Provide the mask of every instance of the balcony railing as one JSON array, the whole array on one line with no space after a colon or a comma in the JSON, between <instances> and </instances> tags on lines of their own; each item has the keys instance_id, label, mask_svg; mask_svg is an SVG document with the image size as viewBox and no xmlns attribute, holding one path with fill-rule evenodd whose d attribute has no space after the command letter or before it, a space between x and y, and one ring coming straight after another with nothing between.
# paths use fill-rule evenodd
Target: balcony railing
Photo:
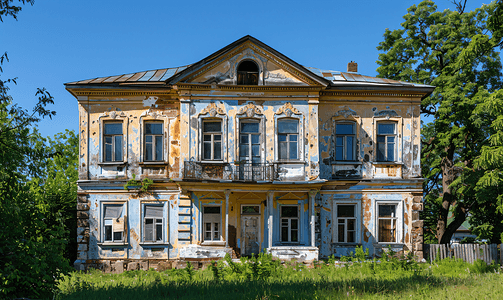
<instances>
[{"instance_id":1,"label":"balcony railing","mask_svg":"<svg viewBox=\"0 0 503 300\"><path fill-rule=\"evenodd\" d=\"M271 181L275 179L274 165L258 163L238 163L234 164L226 163L216 163L192 161L184 161L184 179L205 180L229 180L247 182L267 181Z\"/></svg>"}]
</instances>

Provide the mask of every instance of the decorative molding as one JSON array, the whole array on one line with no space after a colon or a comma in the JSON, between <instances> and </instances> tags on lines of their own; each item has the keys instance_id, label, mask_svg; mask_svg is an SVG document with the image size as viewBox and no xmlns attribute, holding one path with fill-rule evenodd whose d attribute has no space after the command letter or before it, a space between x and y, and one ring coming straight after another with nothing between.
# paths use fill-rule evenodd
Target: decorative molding
<instances>
[{"instance_id":1,"label":"decorative molding","mask_svg":"<svg viewBox=\"0 0 503 300\"><path fill-rule=\"evenodd\" d=\"M217 103L211 102L208 106L199 113L198 116L206 114L208 114L212 117L215 117L217 114L224 115L226 114L224 110L220 107L219 107L215 104Z\"/></svg>"},{"instance_id":2,"label":"decorative molding","mask_svg":"<svg viewBox=\"0 0 503 300\"><path fill-rule=\"evenodd\" d=\"M343 92L321 91L319 96L377 96L398 97L423 97L424 95L425 94L403 93L381 92L367 92L369 91L361 92Z\"/></svg>"},{"instance_id":3,"label":"decorative molding","mask_svg":"<svg viewBox=\"0 0 503 300\"><path fill-rule=\"evenodd\" d=\"M347 119L349 116L358 117L358 114L353 110L349 108L348 108L341 110L337 111L334 115L334 117L342 116Z\"/></svg>"},{"instance_id":4,"label":"decorative molding","mask_svg":"<svg viewBox=\"0 0 503 300\"><path fill-rule=\"evenodd\" d=\"M398 117L399 116L396 111L389 109L385 109L387 110L382 110L374 113L374 117L385 117L387 119L394 117Z\"/></svg>"},{"instance_id":5,"label":"decorative molding","mask_svg":"<svg viewBox=\"0 0 503 300\"><path fill-rule=\"evenodd\" d=\"M245 105L246 106L241 107L237 114L240 115L247 113L246 114L247 117L250 118L254 117L256 114L259 115L263 115L263 111L261 107L255 105L254 103L250 102Z\"/></svg>"},{"instance_id":6,"label":"decorative molding","mask_svg":"<svg viewBox=\"0 0 503 300\"><path fill-rule=\"evenodd\" d=\"M168 92L153 92L145 91L141 92L137 91L134 92L132 91L82 91L74 91L74 94L78 96L166 96L171 95L171 92L167 91ZM170 90L172 89L168 88L166 88ZM70 91L73 89L69 89Z\"/></svg>"},{"instance_id":7,"label":"decorative molding","mask_svg":"<svg viewBox=\"0 0 503 300\"><path fill-rule=\"evenodd\" d=\"M125 118L126 116L126 115L123 111L117 112L119 111L107 111L103 113L98 117L100 118L104 117L108 117L114 119L118 118L116 117Z\"/></svg>"},{"instance_id":8,"label":"decorative molding","mask_svg":"<svg viewBox=\"0 0 503 300\"><path fill-rule=\"evenodd\" d=\"M280 107L276 113L278 115L283 113L288 117L289 117L293 114L301 115L300 114L302 113L296 109L290 102L286 102L282 107Z\"/></svg>"}]
</instances>

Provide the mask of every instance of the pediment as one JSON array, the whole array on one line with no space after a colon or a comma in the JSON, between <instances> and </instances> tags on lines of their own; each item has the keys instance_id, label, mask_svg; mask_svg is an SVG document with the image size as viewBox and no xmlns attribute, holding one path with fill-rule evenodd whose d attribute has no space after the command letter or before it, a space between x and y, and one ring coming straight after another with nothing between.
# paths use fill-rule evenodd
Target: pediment
<instances>
[{"instance_id":1,"label":"pediment","mask_svg":"<svg viewBox=\"0 0 503 300\"><path fill-rule=\"evenodd\" d=\"M263 200L265 199L265 195L262 193L257 194L253 192L250 192L238 198L238 200Z\"/></svg>"},{"instance_id":2,"label":"pediment","mask_svg":"<svg viewBox=\"0 0 503 300\"><path fill-rule=\"evenodd\" d=\"M218 193L210 192L209 193L199 196L199 200L221 200L225 199L225 196L219 195Z\"/></svg>"},{"instance_id":3,"label":"pediment","mask_svg":"<svg viewBox=\"0 0 503 300\"><path fill-rule=\"evenodd\" d=\"M318 86L327 84L324 79L307 70L292 60L266 45L251 37L247 36L220 50L183 71L170 82L172 84L178 83L199 84L238 85L238 66L244 61L252 61L258 66L258 86Z\"/></svg>"},{"instance_id":4,"label":"pediment","mask_svg":"<svg viewBox=\"0 0 503 300\"><path fill-rule=\"evenodd\" d=\"M300 196L295 193L289 192L277 198L277 200L301 200L305 199L305 193L301 194Z\"/></svg>"}]
</instances>

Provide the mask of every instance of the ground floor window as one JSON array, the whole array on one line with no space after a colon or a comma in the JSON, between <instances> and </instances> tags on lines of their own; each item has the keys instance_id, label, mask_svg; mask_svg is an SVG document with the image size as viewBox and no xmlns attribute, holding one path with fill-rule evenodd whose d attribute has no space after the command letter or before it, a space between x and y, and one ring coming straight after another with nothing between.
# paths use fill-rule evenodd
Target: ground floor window
<instances>
[{"instance_id":1,"label":"ground floor window","mask_svg":"<svg viewBox=\"0 0 503 300\"><path fill-rule=\"evenodd\" d=\"M281 242L295 242L295 243L299 242L299 206L296 205L292 206L288 206L284 205L286 206L281 206L280 216L281 232L280 230L281 236Z\"/></svg>"},{"instance_id":2,"label":"ground floor window","mask_svg":"<svg viewBox=\"0 0 503 300\"><path fill-rule=\"evenodd\" d=\"M221 206L203 206L203 241L221 241Z\"/></svg>"},{"instance_id":3,"label":"ground floor window","mask_svg":"<svg viewBox=\"0 0 503 300\"><path fill-rule=\"evenodd\" d=\"M103 241L108 242L121 242L125 239L123 235L125 226L124 222L123 213L123 204L103 204Z\"/></svg>"},{"instance_id":4,"label":"ground floor window","mask_svg":"<svg viewBox=\"0 0 503 300\"><path fill-rule=\"evenodd\" d=\"M143 222L144 222L143 240L146 242L163 242L163 205L144 205L144 218Z\"/></svg>"},{"instance_id":5,"label":"ground floor window","mask_svg":"<svg viewBox=\"0 0 503 300\"><path fill-rule=\"evenodd\" d=\"M337 239L338 243L356 243L356 204L338 204L336 210L337 208L337 224L338 228L337 235Z\"/></svg>"},{"instance_id":6,"label":"ground floor window","mask_svg":"<svg viewBox=\"0 0 503 300\"><path fill-rule=\"evenodd\" d=\"M378 242L383 243L397 243L397 204L379 204L378 207Z\"/></svg>"}]
</instances>

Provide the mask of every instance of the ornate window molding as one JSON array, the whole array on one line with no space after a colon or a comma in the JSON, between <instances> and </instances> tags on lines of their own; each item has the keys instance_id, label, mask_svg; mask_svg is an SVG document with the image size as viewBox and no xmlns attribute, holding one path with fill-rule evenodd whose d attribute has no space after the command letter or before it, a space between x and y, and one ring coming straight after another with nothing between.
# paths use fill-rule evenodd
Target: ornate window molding
<instances>
[{"instance_id":1,"label":"ornate window molding","mask_svg":"<svg viewBox=\"0 0 503 300\"><path fill-rule=\"evenodd\" d=\"M260 146L261 162L264 163L265 157L265 145L266 121L265 116L263 112L263 107L257 106L252 102L248 102L247 104L241 107L236 115L235 134L235 160L240 160L240 148L241 140L240 142L241 124L244 122L252 122L254 121L259 123Z\"/></svg>"},{"instance_id":2,"label":"ornate window molding","mask_svg":"<svg viewBox=\"0 0 503 300\"><path fill-rule=\"evenodd\" d=\"M99 149L100 153L100 163L111 164L125 164L128 160L128 127L129 119L125 113L121 111L108 111L101 114L98 118L99 121L100 145ZM111 162L105 161L105 123L122 123L122 159Z\"/></svg>"},{"instance_id":3,"label":"ornate window molding","mask_svg":"<svg viewBox=\"0 0 503 300\"><path fill-rule=\"evenodd\" d=\"M158 161L147 161L152 163L156 162L163 163L167 163L169 160L169 152L170 138L169 129L171 124L170 123L174 118L166 116L164 111L156 109L149 108L140 115L140 132L139 130L140 138L140 162L146 162L145 157L145 124L149 122L162 122L163 134L163 149L162 160Z\"/></svg>"},{"instance_id":4,"label":"ornate window molding","mask_svg":"<svg viewBox=\"0 0 503 300\"><path fill-rule=\"evenodd\" d=\"M211 122L212 120L221 122L221 144L222 158L217 161L224 162L228 162L227 135L227 130L228 132L227 123L228 117L226 113L224 108L214 102L210 102L202 111L197 114L198 118L198 139L197 137L198 145L197 149L199 150L197 157L197 161L213 162L216 160L205 160L203 153L204 126L204 122Z\"/></svg>"}]
</instances>

